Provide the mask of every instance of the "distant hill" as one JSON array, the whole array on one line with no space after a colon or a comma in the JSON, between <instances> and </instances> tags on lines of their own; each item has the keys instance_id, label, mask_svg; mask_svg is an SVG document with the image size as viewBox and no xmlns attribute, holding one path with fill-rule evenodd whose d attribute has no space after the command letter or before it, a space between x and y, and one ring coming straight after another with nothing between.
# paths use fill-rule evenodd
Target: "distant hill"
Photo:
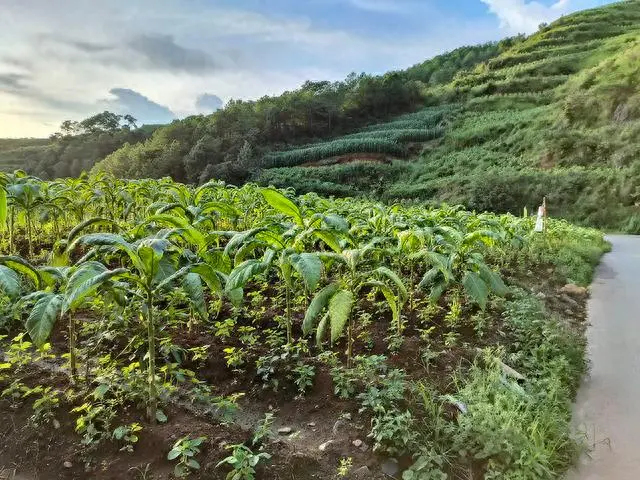
<instances>
[{"instance_id":1,"label":"distant hill","mask_svg":"<svg viewBox=\"0 0 640 480\"><path fill-rule=\"evenodd\" d=\"M599 227L640 233L640 139L640 0L630 0L565 16L528 37L520 36L482 45L461 48L409 68L380 76L352 75L342 82L307 82L298 90L253 101L233 101L212 115L190 117L150 131L140 130L145 136L107 144L107 149L89 148L90 154L82 157L88 166L123 177L160 177L170 175L176 180L198 183L216 177L235 184L251 181L324 194L373 196L388 201L405 201L461 203L473 209L520 213L525 205L532 211L546 195L551 214ZM55 176L70 162L79 162L75 147L53 164L48 158L55 146L27 144L13 149L31 162L39 158L39 170ZM8 154L0 149L0 165Z\"/></svg>"},{"instance_id":2,"label":"distant hill","mask_svg":"<svg viewBox=\"0 0 640 480\"><path fill-rule=\"evenodd\" d=\"M144 125L140 127L124 122L125 116L104 112L79 122L65 121L61 127L62 131L55 134L48 139L0 139L0 171L10 171L21 169L44 179L59 177L78 176L84 171L89 171L97 162L128 143L136 143L147 140L158 127L157 125ZM126 116L135 122L133 117Z\"/></svg>"},{"instance_id":3,"label":"distant hill","mask_svg":"<svg viewBox=\"0 0 640 480\"><path fill-rule=\"evenodd\" d=\"M562 18L499 55L471 69L457 73L451 82L422 91L428 106L422 111L321 143L266 155L261 169L251 178L258 183L292 187L301 192L314 191L327 195L374 195L389 201L402 200L461 203L473 209L520 213L524 207L535 208L546 194L550 213L595 226L640 233L640 26L640 1L632 0L574 14Z\"/></svg>"},{"instance_id":4,"label":"distant hill","mask_svg":"<svg viewBox=\"0 0 640 480\"><path fill-rule=\"evenodd\" d=\"M360 128L421 109L425 103L424 92L451 81L458 72L471 68L506 51L525 38L517 37L497 42L457 49L414 66L404 71L390 72L380 77L354 73L342 82L306 82L300 89L272 97L265 97L255 101L231 101L222 109L210 115L190 117L157 130L151 139L141 144L125 146L98 164L95 169L126 177L156 177L170 175L178 181L201 182L213 177L220 178L233 183L242 183L257 170L265 167L270 153L350 133ZM372 149L385 148L380 141Z\"/></svg>"}]
</instances>

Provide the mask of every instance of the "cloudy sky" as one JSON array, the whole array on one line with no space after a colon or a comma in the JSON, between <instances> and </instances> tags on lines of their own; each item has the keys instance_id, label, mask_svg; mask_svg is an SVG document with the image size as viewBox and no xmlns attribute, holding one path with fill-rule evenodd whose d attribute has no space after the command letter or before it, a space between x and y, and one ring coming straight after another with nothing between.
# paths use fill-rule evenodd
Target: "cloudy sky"
<instances>
[{"instance_id":1,"label":"cloudy sky","mask_svg":"<svg viewBox=\"0 0 640 480\"><path fill-rule=\"evenodd\" d=\"M411 65L458 46L498 39L510 34L534 32L538 25L572 11L604 4L612 0L167 0L0 0L0 132L0 137L45 136L55 131L63 119L80 119L105 109L132 114L144 123L162 123L191 114L211 112L232 98L250 99L298 87L306 80L338 80L352 71L378 73Z\"/></svg>"}]
</instances>

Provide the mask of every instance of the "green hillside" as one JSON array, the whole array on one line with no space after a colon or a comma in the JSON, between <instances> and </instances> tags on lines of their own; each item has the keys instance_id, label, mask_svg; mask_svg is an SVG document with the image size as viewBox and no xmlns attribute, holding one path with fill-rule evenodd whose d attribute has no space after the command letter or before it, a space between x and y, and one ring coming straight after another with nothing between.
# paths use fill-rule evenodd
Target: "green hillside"
<instances>
[{"instance_id":1,"label":"green hillside","mask_svg":"<svg viewBox=\"0 0 640 480\"><path fill-rule=\"evenodd\" d=\"M0 139L0 172L11 172L17 169L24 170L34 175L45 179L70 176L77 177L84 171L88 171L99 161L128 143L136 143L146 140L158 126L150 125L136 126L134 117L119 115L109 112L103 112L78 122L66 121L61 125L61 131L46 139L27 138L23 139Z\"/></svg>"},{"instance_id":2,"label":"green hillside","mask_svg":"<svg viewBox=\"0 0 640 480\"><path fill-rule=\"evenodd\" d=\"M496 42L461 48L433 58L403 71L392 72L379 76L352 74L341 82L307 82L299 89L273 97L264 97L256 101L231 101L222 109L209 116L193 116L159 129L152 138L142 144L126 146L104 160L95 168L122 177L160 177L170 175L177 181L202 182L214 177L236 184L243 183L259 168L298 164L297 154L277 153L349 134L348 139L338 144L325 145L318 150L314 148L313 159L322 160L324 156L363 151L370 154L391 154L401 158L415 156L421 149L413 149L404 143L420 143L440 135L439 128L428 132L416 132L425 126L423 115L400 117L400 124L408 131L376 133L376 124L419 111L425 104L424 92L450 82L456 74L496 57L522 41L522 36ZM368 132L350 135L372 125Z\"/></svg>"},{"instance_id":3,"label":"green hillside","mask_svg":"<svg viewBox=\"0 0 640 480\"><path fill-rule=\"evenodd\" d=\"M175 180L200 183L214 177L237 185L248 181L337 196L352 195L373 196L390 202L398 200L461 203L472 209L519 212L526 206L533 209L546 194L551 214L603 228L640 231L637 184L640 179L637 134L640 130L640 66L640 0L629 0L563 17L528 37L520 36L493 43L457 49L405 70L378 76L352 74L342 82L307 82L298 90L253 101L232 101L223 109L209 116L193 116L149 132L140 130L75 137L74 141L19 145L9 151L0 148L0 170L20 166L41 177L73 175L96 164L94 170L131 178L172 176Z\"/></svg>"},{"instance_id":4,"label":"green hillside","mask_svg":"<svg viewBox=\"0 0 640 480\"><path fill-rule=\"evenodd\" d=\"M429 106L412 118L438 118L437 122L426 121L421 127L400 121L375 127L379 133L370 140L385 141L385 159L374 163L364 157L344 165L340 156L347 152L342 150L321 165L299 166L323 156L329 145L348 145L349 136L309 148L268 156L284 160L280 166L268 160L264 169L253 177L260 183L291 186L302 192L311 191L327 194L375 194L387 200L410 199L425 201L461 203L475 209L520 212L524 206L535 207L546 194L551 212L578 221L601 227L638 231L640 220L636 206L640 176L640 145L637 140L640 129L640 1L628 1L563 17L502 54L468 71L458 73L450 83L424 92ZM424 134L421 154L405 159L407 149ZM363 152L372 150L363 143L352 147ZM272 168L292 165L292 160L298 161L296 168ZM418 129L406 137L407 129L414 126ZM430 140L437 130L441 138ZM432 117L432 112L442 113L442 117Z\"/></svg>"}]
</instances>

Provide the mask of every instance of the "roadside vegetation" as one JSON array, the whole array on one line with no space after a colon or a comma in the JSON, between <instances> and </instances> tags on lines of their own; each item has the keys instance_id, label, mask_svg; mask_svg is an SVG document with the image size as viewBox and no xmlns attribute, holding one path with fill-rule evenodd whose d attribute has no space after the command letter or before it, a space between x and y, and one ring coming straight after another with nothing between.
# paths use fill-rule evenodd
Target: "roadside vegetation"
<instances>
[{"instance_id":1,"label":"roadside vegetation","mask_svg":"<svg viewBox=\"0 0 640 480\"><path fill-rule=\"evenodd\" d=\"M248 184L238 188L215 181L195 187L168 180L120 180L105 174L46 182L18 171L0 177L0 404L0 461L55 478L225 478L229 479L398 478L405 480L559 478L580 452L581 442L570 431L571 402L585 368L583 327L586 290L594 268L607 245L601 233L550 219L546 233L534 233L532 217L469 212L460 207L429 208L401 203L389 205L362 199L334 199Z\"/></svg>"}]
</instances>

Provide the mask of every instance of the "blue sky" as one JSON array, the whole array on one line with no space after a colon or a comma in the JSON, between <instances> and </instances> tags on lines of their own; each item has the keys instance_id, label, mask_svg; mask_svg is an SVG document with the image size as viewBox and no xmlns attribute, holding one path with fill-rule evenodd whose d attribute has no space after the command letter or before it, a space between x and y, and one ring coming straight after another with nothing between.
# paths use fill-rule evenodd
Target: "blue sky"
<instances>
[{"instance_id":1,"label":"blue sky","mask_svg":"<svg viewBox=\"0 0 640 480\"><path fill-rule=\"evenodd\" d=\"M7 20L0 32L0 137L45 136L55 131L64 119L80 119L103 109L132 114L144 122L163 122L197 113L207 113L232 98L252 99L295 88L307 80L339 80L352 71L375 73L406 67L459 46L499 39L512 34L533 32L541 22L549 22L566 13L612 2L608 0L171 0L111 0L100 2L77 0L1 0L0 17Z\"/></svg>"}]
</instances>

